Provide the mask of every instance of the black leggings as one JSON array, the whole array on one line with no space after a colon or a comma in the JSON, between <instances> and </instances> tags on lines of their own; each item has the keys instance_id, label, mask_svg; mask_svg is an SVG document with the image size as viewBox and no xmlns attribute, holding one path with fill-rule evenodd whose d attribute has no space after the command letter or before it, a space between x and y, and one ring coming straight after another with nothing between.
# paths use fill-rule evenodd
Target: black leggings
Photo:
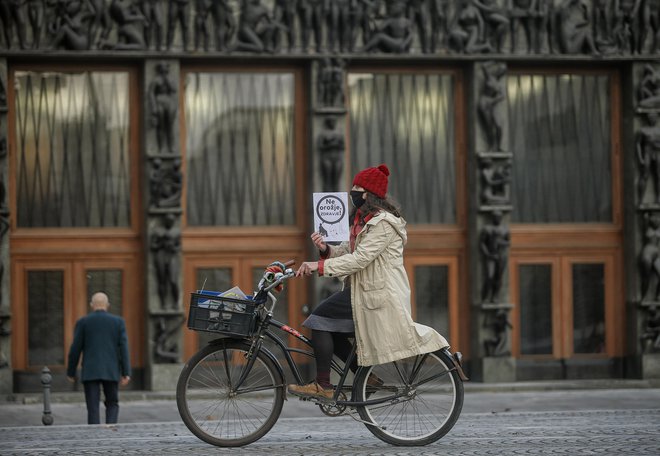
<instances>
[{"instance_id":1,"label":"black leggings","mask_svg":"<svg viewBox=\"0 0 660 456\"><path fill-rule=\"evenodd\" d=\"M338 357L345 362L348 358L352 349L352 344L348 339L355 336L351 333L332 332L319 330L312 330L312 342L316 359L316 365L317 373L329 373L333 354L337 354ZM350 367L351 371L356 372L357 368L357 357L354 357Z\"/></svg>"}]
</instances>

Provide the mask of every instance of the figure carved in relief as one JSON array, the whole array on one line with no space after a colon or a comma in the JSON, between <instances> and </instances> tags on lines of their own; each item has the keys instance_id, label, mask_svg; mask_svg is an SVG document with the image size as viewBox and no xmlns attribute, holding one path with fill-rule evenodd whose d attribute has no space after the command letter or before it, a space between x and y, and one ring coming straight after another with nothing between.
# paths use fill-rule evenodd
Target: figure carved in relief
<instances>
[{"instance_id":1,"label":"figure carved in relief","mask_svg":"<svg viewBox=\"0 0 660 456\"><path fill-rule=\"evenodd\" d=\"M63 47L68 50L84 50L89 49L91 44L89 38L89 20L95 15L82 7L80 0L56 0L56 5L55 15L48 25L48 32L53 36L50 42L53 49Z\"/></svg>"},{"instance_id":2,"label":"figure carved in relief","mask_svg":"<svg viewBox=\"0 0 660 456\"><path fill-rule=\"evenodd\" d=\"M639 16L641 4L641 0L614 0L613 16L614 22L613 32L620 51L631 53L637 53L641 51L640 47L639 26Z\"/></svg>"},{"instance_id":3,"label":"figure carved in relief","mask_svg":"<svg viewBox=\"0 0 660 456\"><path fill-rule=\"evenodd\" d=\"M429 43L427 37L428 32L427 30L426 23L429 13L425 0L410 0L407 2L408 12L408 16L413 24L415 25L423 53L429 53Z\"/></svg>"},{"instance_id":4,"label":"figure carved in relief","mask_svg":"<svg viewBox=\"0 0 660 456\"><path fill-rule=\"evenodd\" d=\"M1 247L5 234L8 232L10 225L7 211L4 209L0 209L0 245ZM2 289L2 281L4 273L4 265L3 261L0 261L0 310L2 307L3 302ZM0 336L5 335L9 335L9 333L3 334L2 331L2 325L0 324ZM0 315L0 323L2 318ZM1 182L1 175L0 177L0 184Z\"/></svg>"},{"instance_id":5,"label":"figure carved in relief","mask_svg":"<svg viewBox=\"0 0 660 456\"><path fill-rule=\"evenodd\" d=\"M554 9L552 0L537 0L537 8L535 20L535 52L543 54L554 52L555 23L554 18Z\"/></svg>"},{"instance_id":6,"label":"figure carved in relief","mask_svg":"<svg viewBox=\"0 0 660 456\"><path fill-rule=\"evenodd\" d=\"M429 11L431 28L430 48L431 52L436 52L436 49L443 48L447 45L448 35L448 0L431 0L430 3L430 13Z\"/></svg>"},{"instance_id":7,"label":"figure carved in relief","mask_svg":"<svg viewBox=\"0 0 660 456\"><path fill-rule=\"evenodd\" d=\"M509 330L514 328L508 318L508 312L504 309L498 309L488 322L486 322L486 326L491 328L493 335L493 337L484 341L484 347L486 356L506 356L511 355L509 341Z\"/></svg>"},{"instance_id":8,"label":"figure carved in relief","mask_svg":"<svg viewBox=\"0 0 660 456\"><path fill-rule=\"evenodd\" d=\"M161 184L163 180L164 171L163 166L163 161L159 158L155 158L150 161L151 165L149 171L150 205L153 207L158 207L161 196Z\"/></svg>"},{"instance_id":9,"label":"figure carved in relief","mask_svg":"<svg viewBox=\"0 0 660 456\"><path fill-rule=\"evenodd\" d=\"M592 18L593 16L593 32L594 38L600 49L606 48L614 45L612 30L612 23L611 19L612 15L611 6L611 0L594 0L593 5Z\"/></svg>"},{"instance_id":10,"label":"figure carved in relief","mask_svg":"<svg viewBox=\"0 0 660 456\"><path fill-rule=\"evenodd\" d=\"M509 203L509 186L511 178L510 173L510 164L508 161L503 164L495 165L492 159L488 158L481 158L481 168L480 172L481 178L481 200L483 204L490 205L499 205Z\"/></svg>"},{"instance_id":11,"label":"figure carved in relief","mask_svg":"<svg viewBox=\"0 0 660 456\"><path fill-rule=\"evenodd\" d=\"M228 47L237 27L232 10L227 0L216 0L214 3L213 14L213 18L216 35L216 51L225 51Z\"/></svg>"},{"instance_id":12,"label":"figure carved in relief","mask_svg":"<svg viewBox=\"0 0 660 456\"><path fill-rule=\"evenodd\" d=\"M189 17L188 8L189 0L170 0L169 3L168 25L167 32L167 49L170 50L173 43L176 29L178 24L180 28L183 50L186 51L188 42L188 29Z\"/></svg>"},{"instance_id":13,"label":"figure carved in relief","mask_svg":"<svg viewBox=\"0 0 660 456\"><path fill-rule=\"evenodd\" d=\"M157 363L176 363L179 359L179 350L177 341L173 340L182 324L184 320L182 316L176 316L176 318L168 318L164 316L159 316L155 323L155 342L154 361Z\"/></svg>"},{"instance_id":14,"label":"figure carved in relief","mask_svg":"<svg viewBox=\"0 0 660 456\"><path fill-rule=\"evenodd\" d=\"M481 12L487 27L488 40L493 48L499 53L502 53L505 36L510 25L510 21L506 10L498 5L496 0L474 0L474 4Z\"/></svg>"},{"instance_id":15,"label":"figure carved in relief","mask_svg":"<svg viewBox=\"0 0 660 456\"><path fill-rule=\"evenodd\" d=\"M0 136L0 159L4 159L7 155L7 141L6 137L2 136L1 138ZM1 83L1 79L0 77L0 81Z\"/></svg>"},{"instance_id":16,"label":"figure carved in relief","mask_svg":"<svg viewBox=\"0 0 660 456\"><path fill-rule=\"evenodd\" d=\"M91 18L88 30L88 39L91 47L96 42L97 38L100 39L100 43L107 43L109 37L112 29L112 25L108 7L107 8L105 0L86 0L91 14Z\"/></svg>"},{"instance_id":17,"label":"figure carved in relief","mask_svg":"<svg viewBox=\"0 0 660 456\"><path fill-rule=\"evenodd\" d=\"M161 158L155 158L151 160L151 167L149 175L150 195L150 205L157 208L176 207L180 206L183 178L181 170L181 160L178 158L172 159L166 166Z\"/></svg>"},{"instance_id":18,"label":"figure carved in relief","mask_svg":"<svg viewBox=\"0 0 660 456\"><path fill-rule=\"evenodd\" d=\"M10 315L0 315L0 337L6 337L11 336L11 330L6 327L10 320ZM0 348L0 368L5 368L9 366L9 362L1 347ZM0 285L2 282L2 277L3 273L2 268L2 264L0 261ZM2 296L0 292L0 307L2 304ZM2 237L0 235L0 240Z\"/></svg>"},{"instance_id":19,"label":"figure carved in relief","mask_svg":"<svg viewBox=\"0 0 660 456\"><path fill-rule=\"evenodd\" d=\"M649 177L652 178L655 194L654 201L660 205L660 125L658 125L658 120L659 114L656 112L648 112L645 116L647 120L647 126L641 128L637 134L636 147L636 153L639 166L638 195L638 201L642 204L644 197Z\"/></svg>"},{"instance_id":20,"label":"figure carved in relief","mask_svg":"<svg viewBox=\"0 0 660 456\"><path fill-rule=\"evenodd\" d=\"M657 301L660 297L660 215L646 213L645 218L646 226L644 236L644 244L639 259L640 263L641 281L641 297L642 301L646 300L654 279L656 284L655 291L650 299Z\"/></svg>"},{"instance_id":21,"label":"figure carved in relief","mask_svg":"<svg viewBox=\"0 0 660 456\"><path fill-rule=\"evenodd\" d=\"M33 40L32 47L34 49L38 49L40 45L40 42L44 20L44 0L28 0L27 9L28 21L30 25Z\"/></svg>"},{"instance_id":22,"label":"figure carved in relief","mask_svg":"<svg viewBox=\"0 0 660 456\"><path fill-rule=\"evenodd\" d=\"M213 4L213 0L195 0L195 16L194 39L194 49L198 50L201 48L208 52L209 49L209 42L210 34L208 24L208 22Z\"/></svg>"},{"instance_id":23,"label":"figure carved in relief","mask_svg":"<svg viewBox=\"0 0 660 456\"><path fill-rule=\"evenodd\" d=\"M585 52L595 54L599 53L595 45L587 5L583 0L564 0L559 8L558 15L559 31L559 44L562 52L568 54L575 54Z\"/></svg>"},{"instance_id":24,"label":"figure carved in relief","mask_svg":"<svg viewBox=\"0 0 660 456\"><path fill-rule=\"evenodd\" d=\"M339 183L343 170L345 143L344 136L340 132L336 130L337 119L333 117L326 117L324 121L324 127L319 134L317 140L317 150L319 151L321 170L322 183L324 192L335 192L339 187Z\"/></svg>"},{"instance_id":25,"label":"figure carved in relief","mask_svg":"<svg viewBox=\"0 0 660 456\"><path fill-rule=\"evenodd\" d=\"M273 19L269 11L261 2L261 0L246 0L241 9L237 39L234 50L239 51L260 52L272 52L274 48L274 35L278 26Z\"/></svg>"},{"instance_id":26,"label":"figure carved in relief","mask_svg":"<svg viewBox=\"0 0 660 456\"><path fill-rule=\"evenodd\" d=\"M653 305L648 309L644 328L640 337L644 352L653 352L660 351L660 311L657 306Z\"/></svg>"},{"instance_id":27,"label":"figure carved in relief","mask_svg":"<svg viewBox=\"0 0 660 456\"><path fill-rule=\"evenodd\" d=\"M172 304L169 306L177 310L179 299L179 260L178 256L180 249L180 231L174 226L175 222L175 216L171 214L167 214L163 219L163 225L156 228L151 237L150 249L153 253L154 268L155 268L158 292L161 306L165 310L168 306L168 302Z\"/></svg>"},{"instance_id":28,"label":"figure carved in relief","mask_svg":"<svg viewBox=\"0 0 660 456\"><path fill-rule=\"evenodd\" d=\"M508 249L510 242L509 230L506 226L502 225L502 220L503 216L502 211L492 211L490 223L483 227L480 237L480 249L482 254L484 270L484 279L481 294L482 302L495 302L498 296L502 286L503 275L507 265L508 259Z\"/></svg>"},{"instance_id":29,"label":"figure carved in relief","mask_svg":"<svg viewBox=\"0 0 660 456\"><path fill-rule=\"evenodd\" d=\"M23 11L23 6L24 0L3 0L0 4L0 22L4 31L4 36L7 48L12 48L12 30L16 29L16 35L21 49L26 49L26 23Z\"/></svg>"},{"instance_id":30,"label":"figure carved in relief","mask_svg":"<svg viewBox=\"0 0 660 456\"><path fill-rule=\"evenodd\" d=\"M155 39L154 43L156 51L160 51L163 43L164 13L162 4L160 0L143 0L141 4L143 15L146 21L143 31L145 45L148 49L152 43L151 39L153 35Z\"/></svg>"},{"instance_id":31,"label":"figure carved in relief","mask_svg":"<svg viewBox=\"0 0 660 456\"><path fill-rule=\"evenodd\" d=\"M482 65L484 77L482 92L478 101L478 111L486 136L489 151L502 151L503 122L502 113L498 106L506 97L506 90L504 86L504 75L506 72L506 64L497 62L490 62Z\"/></svg>"},{"instance_id":32,"label":"figure carved in relief","mask_svg":"<svg viewBox=\"0 0 660 456\"><path fill-rule=\"evenodd\" d=\"M643 76L640 82L638 94L639 107L649 109L660 108L660 71L650 64L646 64L643 71Z\"/></svg>"},{"instance_id":33,"label":"figure carved in relief","mask_svg":"<svg viewBox=\"0 0 660 456\"><path fill-rule=\"evenodd\" d=\"M329 51L334 52L338 50L341 52L347 52L351 40L352 30L351 9L350 0L335 0L328 3L327 12L328 10L327 46Z\"/></svg>"},{"instance_id":34,"label":"figure carved in relief","mask_svg":"<svg viewBox=\"0 0 660 456\"><path fill-rule=\"evenodd\" d=\"M413 39L412 32L412 22L405 15L405 4L401 2L396 2L391 7L390 15L380 26L374 35L365 46L360 50L363 52L377 51L395 53L404 53L409 51Z\"/></svg>"},{"instance_id":35,"label":"figure carved in relief","mask_svg":"<svg viewBox=\"0 0 660 456\"><path fill-rule=\"evenodd\" d=\"M510 16L511 52L516 52L518 45L519 28L522 27L525 35L527 47L526 52L530 54L535 47L534 38L535 23L537 15L537 0L510 0Z\"/></svg>"},{"instance_id":36,"label":"figure carved in relief","mask_svg":"<svg viewBox=\"0 0 660 456\"><path fill-rule=\"evenodd\" d=\"M129 50L144 49L146 45L144 41L143 31L139 28L147 21L134 4L128 0L112 0L109 10L110 16L118 26L117 33L117 43L102 42L101 47L122 50Z\"/></svg>"},{"instance_id":37,"label":"figure carved in relief","mask_svg":"<svg viewBox=\"0 0 660 456\"><path fill-rule=\"evenodd\" d=\"M299 0L299 14L301 25L301 34L302 48L303 52L308 52L310 41L310 34L314 33L315 49L317 53L321 53L324 12L324 4L325 0Z\"/></svg>"},{"instance_id":38,"label":"figure carved in relief","mask_svg":"<svg viewBox=\"0 0 660 456\"><path fill-rule=\"evenodd\" d=\"M162 62L156 65L156 75L150 85L149 90L149 101L152 124L156 131L157 144L159 153L174 153L174 123L177 117L178 105L178 100L176 99L177 87L174 81L169 74L169 64Z\"/></svg>"},{"instance_id":39,"label":"figure carved in relief","mask_svg":"<svg viewBox=\"0 0 660 456\"><path fill-rule=\"evenodd\" d=\"M0 211L3 211L2 212L6 211L6 203L5 199L6 195L6 189L4 181L4 177L0 171Z\"/></svg>"},{"instance_id":40,"label":"figure carved in relief","mask_svg":"<svg viewBox=\"0 0 660 456\"><path fill-rule=\"evenodd\" d=\"M6 199L5 201L6 193L6 189L4 181L4 176L2 172L2 167L0 167L0 211L6 211ZM0 136L0 160L3 160L7 155L7 140L5 136Z\"/></svg>"},{"instance_id":41,"label":"figure carved in relief","mask_svg":"<svg viewBox=\"0 0 660 456\"><path fill-rule=\"evenodd\" d=\"M657 54L660 50L660 2L656 1L648 0L644 2L642 12L642 21L641 34L639 46L641 52L649 36L651 36L650 53L653 54Z\"/></svg>"},{"instance_id":42,"label":"figure carved in relief","mask_svg":"<svg viewBox=\"0 0 660 456\"><path fill-rule=\"evenodd\" d=\"M458 52L470 54L477 53L486 53L491 51L492 47L488 42L484 41L485 29L485 23L481 13L475 4L475 0L463 0L459 11L455 16L450 28L449 37L449 43L452 48Z\"/></svg>"},{"instance_id":43,"label":"figure carved in relief","mask_svg":"<svg viewBox=\"0 0 660 456\"><path fill-rule=\"evenodd\" d=\"M287 45L288 52L292 52L295 41L295 21L297 0L275 0L274 17L275 22L283 25L282 32L275 35L275 47L280 48L281 35L286 35L287 39Z\"/></svg>"},{"instance_id":44,"label":"figure carved in relief","mask_svg":"<svg viewBox=\"0 0 660 456\"><path fill-rule=\"evenodd\" d=\"M333 60L329 58L325 58L319 69L318 82L318 98L321 105L326 107L343 106L344 102L344 63L342 59L337 59Z\"/></svg>"},{"instance_id":45,"label":"figure carved in relief","mask_svg":"<svg viewBox=\"0 0 660 456\"><path fill-rule=\"evenodd\" d=\"M160 198L158 204L159 207L179 207L182 193L183 176L181 170L181 159L175 158L165 170L161 184L161 189Z\"/></svg>"},{"instance_id":46,"label":"figure carved in relief","mask_svg":"<svg viewBox=\"0 0 660 456\"><path fill-rule=\"evenodd\" d=\"M6 109L7 103L7 98L5 85L2 77L0 74L0 111L2 111Z\"/></svg>"},{"instance_id":47,"label":"figure carved in relief","mask_svg":"<svg viewBox=\"0 0 660 456\"><path fill-rule=\"evenodd\" d=\"M373 23L378 13L380 6L380 0L355 0L352 2L351 11L352 25L350 48L348 49L352 52L359 41L358 37L361 35L362 45L366 44L371 37L374 29Z\"/></svg>"}]
</instances>

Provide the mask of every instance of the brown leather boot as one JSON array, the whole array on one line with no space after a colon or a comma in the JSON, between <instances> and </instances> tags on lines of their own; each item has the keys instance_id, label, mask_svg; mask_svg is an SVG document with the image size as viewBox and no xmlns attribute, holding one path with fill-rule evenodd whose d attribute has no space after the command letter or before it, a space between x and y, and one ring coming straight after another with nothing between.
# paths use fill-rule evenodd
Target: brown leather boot
<instances>
[{"instance_id":1,"label":"brown leather boot","mask_svg":"<svg viewBox=\"0 0 660 456\"><path fill-rule=\"evenodd\" d=\"M305 385L297 385L293 384L289 385L287 389L289 393L301 397L317 398L330 399L333 397L334 391L332 388L324 388L315 381Z\"/></svg>"}]
</instances>

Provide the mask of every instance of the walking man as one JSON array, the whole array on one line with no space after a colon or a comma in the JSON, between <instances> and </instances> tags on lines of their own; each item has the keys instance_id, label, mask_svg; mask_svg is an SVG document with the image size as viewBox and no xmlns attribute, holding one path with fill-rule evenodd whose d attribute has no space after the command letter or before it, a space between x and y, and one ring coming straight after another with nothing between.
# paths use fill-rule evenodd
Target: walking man
<instances>
[{"instance_id":1,"label":"walking man","mask_svg":"<svg viewBox=\"0 0 660 456\"><path fill-rule=\"evenodd\" d=\"M88 414L88 424L100 424L100 417L99 406L101 385L104 391L106 412L106 424L117 423L119 410L118 399L118 393L119 385L126 386L130 380L130 367L126 329L123 318L108 313L109 301L106 293L98 292L93 295L90 304L93 312L77 321L74 333L74 339L69 352L67 371L67 376L71 383L75 381L76 370L81 354L83 354L81 382L83 383Z\"/></svg>"}]
</instances>

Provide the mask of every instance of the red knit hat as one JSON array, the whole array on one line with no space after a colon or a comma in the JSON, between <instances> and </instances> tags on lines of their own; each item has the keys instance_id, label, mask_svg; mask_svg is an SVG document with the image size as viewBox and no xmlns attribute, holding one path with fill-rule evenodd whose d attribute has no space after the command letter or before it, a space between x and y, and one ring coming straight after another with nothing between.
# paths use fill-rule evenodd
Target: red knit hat
<instances>
[{"instance_id":1,"label":"red knit hat","mask_svg":"<svg viewBox=\"0 0 660 456\"><path fill-rule=\"evenodd\" d=\"M382 164L377 167L373 167L362 170L356 175L353 181L353 185L362 187L366 190L380 198L384 198L387 192L388 182L388 177L390 174L388 167L384 164Z\"/></svg>"}]
</instances>

